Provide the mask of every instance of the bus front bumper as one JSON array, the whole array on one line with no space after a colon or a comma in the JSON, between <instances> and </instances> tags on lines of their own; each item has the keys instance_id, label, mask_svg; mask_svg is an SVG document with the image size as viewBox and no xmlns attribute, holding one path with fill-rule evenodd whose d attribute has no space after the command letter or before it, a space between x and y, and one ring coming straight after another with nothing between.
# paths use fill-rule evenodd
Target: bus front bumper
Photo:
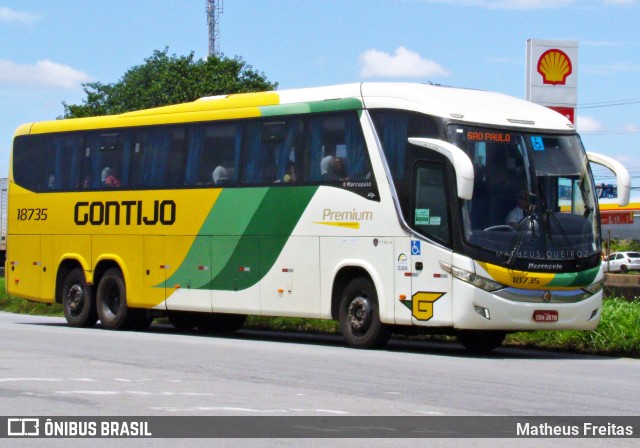
<instances>
[{"instance_id":1,"label":"bus front bumper","mask_svg":"<svg viewBox=\"0 0 640 448\"><path fill-rule=\"evenodd\" d=\"M454 282L453 325L456 329L523 331L540 330L593 330L598 326L602 313L602 290L592 294L580 289L561 291L524 290L509 288L491 293L455 279Z\"/></svg>"}]
</instances>

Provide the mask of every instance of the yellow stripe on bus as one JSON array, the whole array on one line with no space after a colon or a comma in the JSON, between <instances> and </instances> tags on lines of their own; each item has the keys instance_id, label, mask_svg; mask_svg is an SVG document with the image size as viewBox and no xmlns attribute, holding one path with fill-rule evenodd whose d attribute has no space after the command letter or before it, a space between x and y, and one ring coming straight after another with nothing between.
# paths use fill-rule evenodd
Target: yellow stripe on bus
<instances>
[{"instance_id":1,"label":"yellow stripe on bus","mask_svg":"<svg viewBox=\"0 0 640 448\"><path fill-rule=\"evenodd\" d=\"M356 230L360 228L360 223L358 222L328 222L324 221L326 222L314 222L314 224L318 224L322 225L333 226L344 228L354 229Z\"/></svg>"}]
</instances>

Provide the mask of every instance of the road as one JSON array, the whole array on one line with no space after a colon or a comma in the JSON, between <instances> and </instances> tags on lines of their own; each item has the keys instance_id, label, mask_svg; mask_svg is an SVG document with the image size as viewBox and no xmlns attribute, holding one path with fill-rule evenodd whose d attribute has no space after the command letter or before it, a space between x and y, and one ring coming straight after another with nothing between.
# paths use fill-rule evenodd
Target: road
<instances>
[{"instance_id":1,"label":"road","mask_svg":"<svg viewBox=\"0 0 640 448\"><path fill-rule=\"evenodd\" d=\"M470 356L458 344L392 341L386 350L364 351L347 348L339 337L242 331L232 337L214 337L191 333L178 334L168 325L154 324L149 332L114 332L101 329L79 329L67 327L63 319L0 313L0 414L14 416L47 415L94 416L212 416L280 415L289 416L461 416L638 415L640 360L585 356L501 348L489 357ZM600 446L600 440L565 439L562 446ZM517 446L545 446L544 440L518 440ZM444 441L439 446L465 446L463 439ZM625 446L633 440L613 439L606 446ZM230 446L259 446L248 441L235 440ZM334 446L326 440L303 444L307 446ZM284 439L284 446L301 446L295 439ZM507 446L505 439L494 442L485 446ZM371 446L393 446L386 444L367 443Z\"/></svg>"}]
</instances>

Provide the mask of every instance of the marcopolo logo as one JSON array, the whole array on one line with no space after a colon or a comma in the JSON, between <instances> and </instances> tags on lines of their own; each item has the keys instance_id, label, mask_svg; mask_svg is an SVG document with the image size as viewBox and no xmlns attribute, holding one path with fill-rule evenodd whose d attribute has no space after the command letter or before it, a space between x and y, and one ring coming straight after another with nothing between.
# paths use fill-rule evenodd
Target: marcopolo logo
<instances>
[{"instance_id":1,"label":"marcopolo logo","mask_svg":"<svg viewBox=\"0 0 640 448\"><path fill-rule=\"evenodd\" d=\"M550 49L542 54L538 60L537 69L538 73L542 76L544 84L559 85L565 85L567 77L572 74L573 70L571 59L569 57L564 51L557 49Z\"/></svg>"}]
</instances>

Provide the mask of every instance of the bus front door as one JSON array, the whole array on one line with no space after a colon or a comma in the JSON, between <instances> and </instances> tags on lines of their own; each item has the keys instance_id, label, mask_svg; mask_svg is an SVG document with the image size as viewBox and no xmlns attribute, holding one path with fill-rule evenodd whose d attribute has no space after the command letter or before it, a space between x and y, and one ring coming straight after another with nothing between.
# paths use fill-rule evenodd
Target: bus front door
<instances>
[{"instance_id":1,"label":"bus front door","mask_svg":"<svg viewBox=\"0 0 640 448\"><path fill-rule=\"evenodd\" d=\"M452 259L451 243L452 231L450 204L456 202L450 200L450 190L447 186L447 164L439 161L421 161L414 166L414 192L412 200L411 221L410 225L426 239L414 236L410 240L412 292L411 300L413 324L424 326L449 326L452 322L452 303L451 299L452 281L451 275L444 270L443 263L450 266Z\"/></svg>"}]
</instances>

